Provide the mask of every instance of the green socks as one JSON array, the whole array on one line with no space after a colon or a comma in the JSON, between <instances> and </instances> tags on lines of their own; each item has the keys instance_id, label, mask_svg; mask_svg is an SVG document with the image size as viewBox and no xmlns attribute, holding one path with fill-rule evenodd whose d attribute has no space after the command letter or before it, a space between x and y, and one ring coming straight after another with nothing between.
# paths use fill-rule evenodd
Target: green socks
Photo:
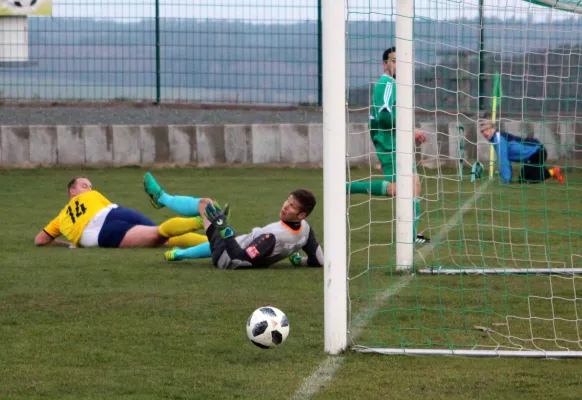
<instances>
[{"instance_id":1,"label":"green socks","mask_svg":"<svg viewBox=\"0 0 582 400\"><path fill-rule=\"evenodd\" d=\"M417 229L419 222L419 218L421 211L420 203L420 199L416 196L413 200L414 213L413 232L413 240L416 239L417 233Z\"/></svg>"},{"instance_id":2,"label":"green socks","mask_svg":"<svg viewBox=\"0 0 582 400\"><path fill-rule=\"evenodd\" d=\"M346 192L352 194L370 194L374 196L387 196L388 181L378 180L374 180L372 181L366 181L346 183ZM413 238L416 239L419 220L421 212L420 198L416 197L413 200L414 221L413 219Z\"/></svg>"},{"instance_id":3,"label":"green socks","mask_svg":"<svg viewBox=\"0 0 582 400\"><path fill-rule=\"evenodd\" d=\"M372 181L366 181L346 183L346 193L355 194L370 194L376 196L386 196L387 194L388 182L381 180L374 180Z\"/></svg>"}]
</instances>

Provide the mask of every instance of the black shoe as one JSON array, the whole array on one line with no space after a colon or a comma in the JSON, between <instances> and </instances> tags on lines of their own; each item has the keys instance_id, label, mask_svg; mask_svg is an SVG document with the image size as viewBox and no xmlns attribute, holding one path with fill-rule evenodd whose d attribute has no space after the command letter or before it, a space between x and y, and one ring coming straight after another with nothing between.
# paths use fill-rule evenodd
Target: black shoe
<instances>
[{"instance_id":1,"label":"black shoe","mask_svg":"<svg viewBox=\"0 0 582 400\"><path fill-rule=\"evenodd\" d=\"M427 237L423 235L418 234L420 235L416 235L415 244L428 244L431 242L430 238Z\"/></svg>"}]
</instances>

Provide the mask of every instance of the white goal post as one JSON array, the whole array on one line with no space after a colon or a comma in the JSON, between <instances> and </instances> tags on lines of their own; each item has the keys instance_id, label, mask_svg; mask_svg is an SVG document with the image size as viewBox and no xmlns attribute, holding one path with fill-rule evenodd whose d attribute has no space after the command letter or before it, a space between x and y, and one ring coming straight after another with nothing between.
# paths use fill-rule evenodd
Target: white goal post
<instances>
[{"instance_id":1,"label":"white goal post","mask_svg":"<svg viewBox=\"0 0 582 400\"><path fill-rule=\"evenodd\" d=\"M346 90L346 22L345 1L322 0L323 108L324 170L324 230L325 234L324 291L325 335L325 351L335 355L345 349L348 343L347 314L347 259L345 183L346 179L346 104L345 100ZM401 33L395 38L399 55L396 68L401 71L397 83L397 104L399 116L397 123L397 152L396 161L398 174L397 185L397 268L401 270L411 270L413 262L413 177L414 143L412 138L414 130L414 79L413 28L414 0L399 0L396 21L396 30Z\"/></svg>"},{"instance_id":2,"label":"white goal post","mask_svg":"<svg viewBox=\"0 0 582 400\"><path fill-rule=\"evenodd\" d=\"M338 354L347 347L347 274L346 199L345 194L346 172L345 160L346 150L346 128L345 101L346 95L345 20L345 7L344 0L323 0L322 4L323 106L323 137L324 149L323 153L324 173L324 301L325 351L331 354Z\"/></svg>"}]
</instances>

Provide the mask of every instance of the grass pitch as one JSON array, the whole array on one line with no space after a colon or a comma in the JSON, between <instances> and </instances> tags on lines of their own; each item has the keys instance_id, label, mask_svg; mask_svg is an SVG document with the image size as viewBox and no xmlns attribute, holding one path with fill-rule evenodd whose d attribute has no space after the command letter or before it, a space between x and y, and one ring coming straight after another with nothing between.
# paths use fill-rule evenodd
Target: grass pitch
<instances>
[{"instance_id":1,"label":"grass pitch","mask_svg":"<svg viewBox=\"0 0 582 400\"><path fill-rule=\"evenodd\" d=\"M0 209L4 228L0 234L0 399L247 399L290 398L327 356L323 353L323 270L293 267L284 262L266 270L218 271L206 260L170 263L163 261L163 249L138 249L134 250L35 248L32 239L58 212L66 202L65 185L73 175L87 175L99 191L118 204L137 209L159 222L173 215L167 210L153 210L143 192L141 180L145 170L134 168L111 168L103 169L60 169L2 170L0 177ZM578 377L580 360L477 359L364 355L348 351L335 377L314 396L319 399L458 398L578 398L582 388ZM309 220L323 245L322 170L290 169L160 169L153 173L170 193L212 197L233 206L232 225L240 232L274 221L288 192L300 186L312 189L320 201ZM264 352L247 341L244 322L255 308L270 303L284 310L290 319L291 334L282 347ZM353 314L366 315L367 302L355 301L401 278L389 272L390 257L381 252L390 241L386 230L377 225L374 238L380 245L368 264L368 256L355 255L354 266L380 266L362 274L367 278L351 282ZM388 299L379 309L390 309L392 304L412 304L422 298L427 305L452 298L448 295L435 296L438 280L425 276ZM432 253L430 263L461 262L466 266L478 264L479 254L492 255L491 248L476 247L466 251ZM431 193L438 192L429 180L426 211L436 229L451 216L446 213L449 196L432 201ZM361 340L390 342L392 326L374 312ZM465 230L448 229L447 248L455 248L463 237L473 240L480 225L478 215L464 221ZM376 203L377 213L392 218L389 203ZM369 236L353 237L353 246L364 248L370 244ZM428 326L443 315L425 315L421 320ZM506 210L512 217L525 215L523 211ZM565 252L559 248L551 253L560 258ZM469 295L466 300L478 302L482 297ZM548 226L563 229L561 220ZM459 290L452 281L443 286ZM406 322L407 315L391 312ZM580 238L567 248L577 249ZM506 251L504 256L495 260L511 259ZM454 326L451 318L446 326Z\"/></svg>"}]
</instances>

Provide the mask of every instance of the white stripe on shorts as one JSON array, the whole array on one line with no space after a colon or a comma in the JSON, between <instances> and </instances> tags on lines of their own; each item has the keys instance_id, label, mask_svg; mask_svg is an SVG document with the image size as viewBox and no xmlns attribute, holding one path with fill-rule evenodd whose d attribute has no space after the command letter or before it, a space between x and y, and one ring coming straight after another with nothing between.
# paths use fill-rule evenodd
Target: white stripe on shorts
<instances>
[{"instance_id":1,"label":"white stripe on shorts","mask_svg":"<svg viewBox=\"0 0 582 400\"><path fill-rule=\"evenodd\" d=\"M98 239L100 231L104 223L107 216L111 210L119 206L115 204L110 204L103 209L98 212L88 223L84 229L79 243L80 246L86 248L94 247L98 247Z\"/></svg>"}]
</instances>

